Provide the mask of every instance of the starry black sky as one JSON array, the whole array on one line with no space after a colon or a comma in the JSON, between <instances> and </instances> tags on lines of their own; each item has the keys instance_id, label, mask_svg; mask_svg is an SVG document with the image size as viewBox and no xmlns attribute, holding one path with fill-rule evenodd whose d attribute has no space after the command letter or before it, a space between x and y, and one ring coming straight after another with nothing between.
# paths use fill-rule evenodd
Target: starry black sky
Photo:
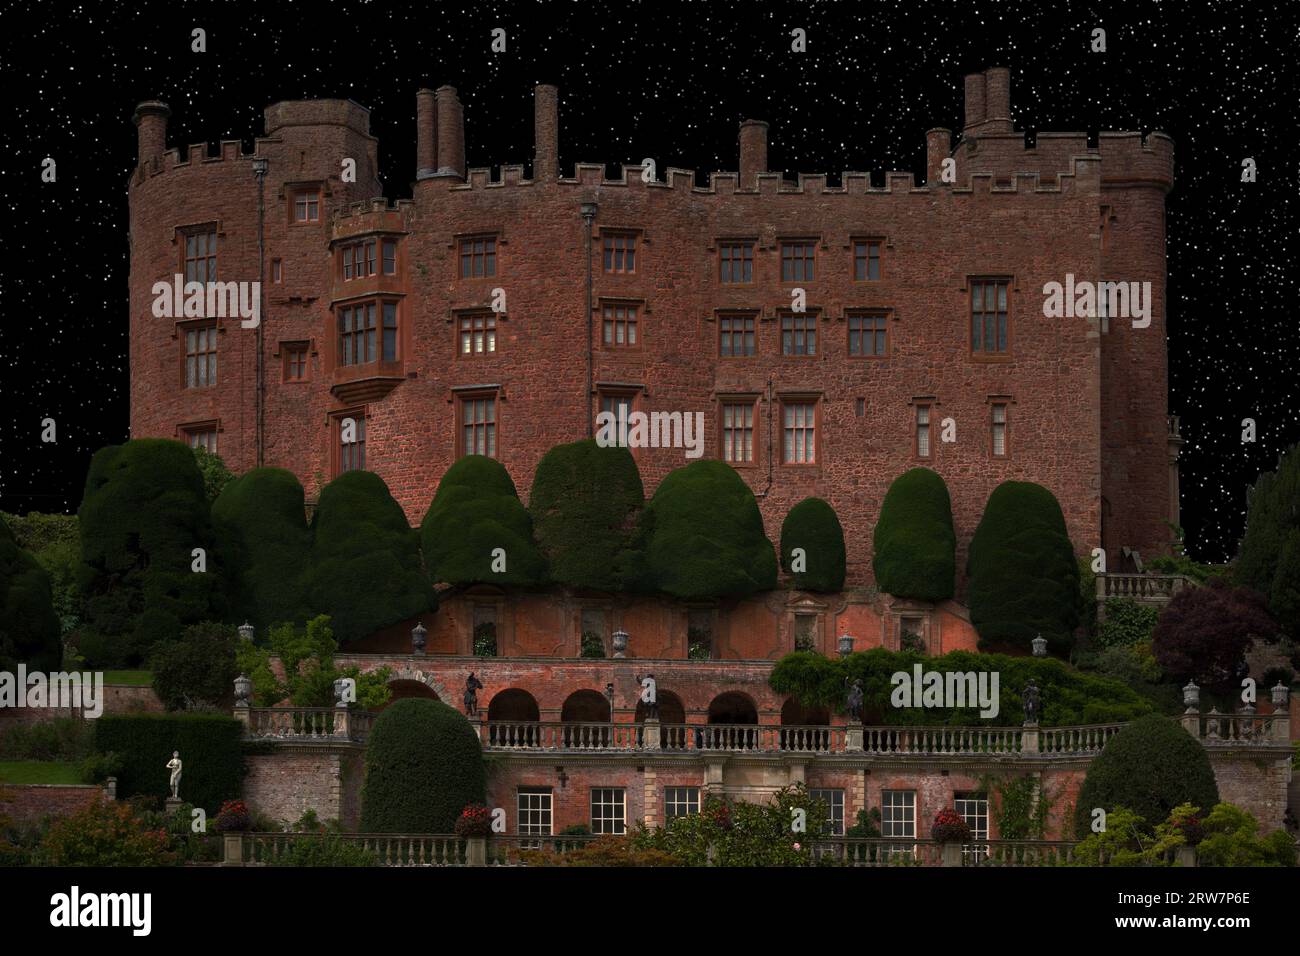
<instances>
[{"instance_id":1,"label":"starry black sky","mask_svg":"<svg viewBox=\"0 0 1300 956\"><path fill-rule=\"evenodd\" d=\"M260 136L264 106L279 99L347 96L370 108L387 196L408 196L413 173L415 92L420 86L456 85L464 105L469 166L528 162L532 152L532 85L544 81L560 86L561 168L579 161L618 164L654 157L659 169L735 170L738 121L752 116L770 121L770 166L790 174L895 169L924 172L924 132L934 126L961 128L963 74L999 64L1012 70L1012 116L1019 130L1163 129L1176 140L1176 185L1168 206L1170 410L1182 418L1183 519L1192 556L1215 561L1230 558L1243 531L1246 489L1300 434L1300 323L1294 311L1300 270L1286 270L1297 237L1297 50L1300 46L1300 5L1289 3L872 2L763 4L752 2L411 3L330 2L217 3L139 1L120 4L9 3L0 46L7 110L0 170L4 239L0 249L0 396L0 511L75 511L93 451L128 438L127 178L135 159L134 104L159 97L172 106L168 145ZM58 443L41 443L41 420L55 418ZM1258 182L1240 183L1242 159L1256 160ZM491 53L491 30L505 28L507 51ZM1258 441L1242 443L1242 419L1257 421ZM1088 50L1095 28L1106 30L1106 53ZM807 52L790 51L794 28L806 30ZM40 181L45 157L57 162L57 182ZM195 27L206 30L207 52L190 50Z\"/></svg>"}]
</instances>

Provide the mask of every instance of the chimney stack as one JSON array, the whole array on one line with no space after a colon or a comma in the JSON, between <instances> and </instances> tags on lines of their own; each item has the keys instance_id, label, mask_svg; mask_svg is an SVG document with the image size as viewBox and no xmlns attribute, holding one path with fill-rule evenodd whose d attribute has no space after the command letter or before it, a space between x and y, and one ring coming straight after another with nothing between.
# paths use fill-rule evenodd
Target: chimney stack
<instances>
[{"instance_id":1,"label":"chimney stack","mask_svg":"<svg viewBox=\"0 0 1300 956\"><path fill-rule=\"evenodd\" d=\"M926 180L928 185L937 185L942 183L942 173L943 161L951 155L951 131L945 128L936 128L928 131L926 135L927 149L927 155Z\"/></svg>"},{"instance_id":2,"label":"chimney stack","mask_svg":"<svg viewBox=\"0 0 1300 956\"><path fill-rule=\"evenodd\" d=\"M540 84L535 87L535 146L533 166L533 181L538 182L553 182L559 178L558 151L558 87L548 84Z\"/></svg>"},{"instance_id":3,"label":"chimney stack","mask_svg":"<svg viewBox=\"0 0 1300 956\"><path fill-rule=\"evenodd\" d=\"M741 123L739 137L740 155L739 159L740 171L739 188L745 190L757 190L757 178L760 173L767 172L768 160L768 122L750 119Z\"/></svg>"},{"instance_id":4,"label":"chimney stack","mask_svg":"<svg viewBox=\"0 0 1300 956\"><path fill-rule=\"evenodd\" d=\"M417 165L416 180L429 178L437 174L437 122L436 95L433 90L422 88L417 93Z\"/></svg>"},{"instance_id":5,"label":"chimney stack","mask_svg":"<svg viewBox=\"0 0 1300 956\"><path fill-rule=\"evenodd\" d=\"M437 91L437 160L439 164L437 172L438 176L454 176L463 180L466 175L466 169L463 112L456 90L450 86L442 86Z\"/></svg>"},{"instance_id":6,"label":"chimney stack","mask_svg":"<svg viewBox=\"0 0 1300 956\"><path fill-rule=\"evenodd\" d=\"M1003 67L995 67L987 70L985 74L985 98L986 120L985 132L1008 134L1013 131L1010 109L1010 69Z\"/></svg>"},{"instance_id":7,"label":"chimney stack","mask_svg":"<svg viewBox=\"0 0 1300 956\"><path fill-rule=\"evenodd\" d=\"M138 104L131 119L138 129L138 166L155 164L160 161L166 147L167 120L171 113L170 108L162 101L146 101Z\"/></svg>"},{"instance_id":8,"label":"chimney stack","mask_svg":"<svg viewBox=\"0 0 1300 956\"><path fill-rule=\"evenodd\" d=\"M969 130L974 127L981 125L986 119L986 102L985 75L981 72L965 76L965 117L964 130Z\"/></svg>"}]
</instances>

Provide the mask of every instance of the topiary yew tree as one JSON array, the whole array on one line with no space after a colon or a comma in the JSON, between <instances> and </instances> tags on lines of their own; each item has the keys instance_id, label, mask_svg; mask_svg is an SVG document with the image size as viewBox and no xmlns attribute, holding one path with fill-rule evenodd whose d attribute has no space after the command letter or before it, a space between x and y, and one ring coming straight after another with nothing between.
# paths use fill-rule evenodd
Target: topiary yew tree
<instances>
[{"instance_id":1,"label":"topiary yew tree","mask_svg":"<svg viewBox=\"0 0 1300 956\"><path fill-rule=\"evenodd\" d=\"M995 488L969 546L968 566L970 618L978 632L980 650L1029 651L1033 639L1041 633L1055 653L1067 652L1073 641L1073 631L1079 622L1079 570L1059 503L1049 489L1035 483L1007 481Z\"/></svg>"},{"instance_id":2,"label":"topiary yew tree","mask_svg":"<svg viewBox=\"0 0 1300 956\"><path fill-rule=\"evenodd\" d=\"M599 446L593 438L554 447L540 460L533 481L528 509L536 536L538 549L548 564L551 580L570 587L612 591L627 586L635 568L636 527L644 502L644 488L634 459L627 447Z\"/></svg>"},{"instance_id":3,"label":"topiary yew tree","mask_svg":"<svg viewBox=\"0 0 1300 956\"><path fill-rule=\"evenodd\" d=\"M1156 662L1168 677L1180 683L1190 679L1212 693L1230 693L1245 674L1245 655L1257 637L1271 640L1278 627L1267 611L1267 603L1263 595L1251 588L1234 587L1221 577L1212 577L1201 587L1186 588L1177 593L1160 614L1152 634L1152 649Z\"/></svg>"},{"instance_id":4,"label":"topiary yew tree","mask_svg":"<svg viewBox=\"0 0 1300 956\"><path fill-rule=\"evenodd\" d=\"M1266 596L1270 610L1284 631L1293 639L1300 639L1300 507L1300 445L1290 447L1279 459L1277 470L1260 475L1248 496L1247 524L1233 572L1234 580L1239 584L1253 588Z\"/></svg>"},{"instance_id":5,"label":"topiary yew tree","mask_svg":"<svg viewBox=\"0 0 1300 956\"><path fill-rule=\"evenodd\" d=\"M485 583L531 586L542 583L546 577L546 564L533 539L533 521L519 500L514 482L500 462L487 456L471 455L457 460L445 473L421 525L420 534L427 569L433 581L461 585Z\"/></svg>"},{"instance_id":6,"label":"topiary yew tree","mask_svg":"<svg viewBox=\"0 0 1300 956\"><path fill-rule=\"evenodd\" d=\"M956 556L956 538L952 520L950 495L942 477L928 468L913 468L897 478L890 486L883 501L873 537L874 552L873 567L877 583L881 590L896 597L936 601L952 598L955 592Z\"/></svg>"},{"instance_id":7,"label":"topiary yew tree","mask_svg":"<svg viewBox=\"0 0 1300 956\"><path fill-rule=\"evenodd\" d=\"M486 775L479 737L468 721L454 709L438 701L420 698L403 698L393 703L376 719L366 748L361 827L364 832L452 833L457 818L466 805L486 802Z\"/></svg>"},{"instance_id":8,"label":"topiary yew tree","mask_svg":"<svg viewBox=\"0 0 1300 956\"><path fill-rule=\"evenodd\" d=\"M719 460L699 460L671 472L660 484L643 514L643 529L647 539L646 560L647 585L681 599L706 599L772 589L776 586L777 564L773 546L765 535L762 517L752 491L734 469Z\"/></svg>"},{"instance_id":9,"label":"topiary yew tree","mask_svg":"<svg viewBox=\"0 0 1300 956\"><path fill-rule=\"evenodd\" d=\"M52 671L59 667L61 660L60 621L54 609L50 577L32 554L20 547L7 523L0 517L0 670L15 671L18 663L24 663L33 670Z\"/></svg>"},{"instance_id":10,"label":"topiary yew tree","mask_svg":"<svg viewBox=\"0 0 1300 956\"><path fill-rule=\"evenodd\" d=\"M1094 808L1101 808L1111 813L1119 806L1136 812L1151 829L1166 820L1172 809L1186 802L1201 808L1214 806L1220 801L1214 773L1203 745L1171 718L1153 714L1135 720L1112 737L1088 769L1075 806L1076 833L1090 833Z\"/></svg>"},{"instance_id":11,"label":"topiary yew tree","mask_svg":"<svg viewBox=\"0 0 1300 956\"><path fill-rule=\"evenodd\" d=\"M90 665L138 664L157 642L176 639L184 625L227 617L222 568L216 554L204 484L191 449L179 442L162 439L138 439L102 449L92 457L79 514L82 560L79 575L86 611L80 646ZM193 570L195 548L203 549L206 572Z\"/></svg>"},{"instance_id":12,"label":"topiary yew tree","mask_svg":"<svg viewBox=\"0 0 1300 956\"><path fill-rule=\"evenodd\" d=\"M256 468L227 483L212 505L212 523L230 577L236 582L232 597L232 616L238 622L248 620L261 632L277 623L302 620L310 616L304 592L303 572L310 566L311 534L306 520L304 490L294 474L282 468Z\"/></svg>"},{"instance_id":13,"label":"topiary yew tree","mask_svg":"<svg viewBox=\"0 0 1300 956\"><path fill-rule=\"evenodd\" d=\"M381 478L369 471L348 471L324 486L312 520L313 545L305 590L308 603L314 612L330 616L335 637L343 644L370 635L374 631L436 608L436 597L422 571L418 537Z\"/></svg>"},{"instance_id":14,"label":"topiary yew tree","mask_svg":"<svg viewBox=\"0 0 1300 956\"><path fill-rule=\"evenodd\" d=\"M810 497L796 504L788 513L782 525L780 553L782 569L791 574L794 587L811 591L834 592L842 589L846 573L846 555L843 529L833 508L823 499ZM803 553L796 557L794 549L800 549ZM799 565L804 570L796 570L796 558Z\"/></svg>"}]
</instances>

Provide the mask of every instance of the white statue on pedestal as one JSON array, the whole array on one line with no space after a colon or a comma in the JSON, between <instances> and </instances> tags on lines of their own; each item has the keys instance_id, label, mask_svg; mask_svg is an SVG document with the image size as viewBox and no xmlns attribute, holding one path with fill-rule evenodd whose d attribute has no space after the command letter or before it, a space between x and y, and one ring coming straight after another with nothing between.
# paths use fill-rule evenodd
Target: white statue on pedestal
<instances>
[{"instance_id":1,"label":"white statue on pedestal","mask_svg":"<svg viewBox=\"0 0 1300 956\"><path fill-rule=\"evenodd\" d=\"M170 781L171 795L172 799L179 799L178 794L178 789L182 774L182 762L179 757L178 751L174 751L171 759L165 766L171 771L170 776Z\"/></svg>"}]
</instances>

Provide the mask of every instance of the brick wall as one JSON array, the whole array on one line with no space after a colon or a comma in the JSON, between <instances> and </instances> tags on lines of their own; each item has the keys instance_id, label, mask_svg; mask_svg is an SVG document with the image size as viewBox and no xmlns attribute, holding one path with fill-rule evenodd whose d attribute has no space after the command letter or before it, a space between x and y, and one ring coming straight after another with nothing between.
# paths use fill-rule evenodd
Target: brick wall
<instances>
[{"instance_id":1,"label":"brick wall","mask_svg":"<svg viewBox=\"0 0 1300 956\"><path fill-rule=\"evenodd\" d=\"M363 767L361 749L354 746L320 746L294 748L283 747L273 754L248 756L246 760L247 773L243 787L243 796L249 807L282 823L292 824L308 809L314 810L321 821L338 820L346 829L355 830L360 823L360 793Z\"/></svg>"},{"instance_id":2,"label":"brick wall","mask_svg":"<svg viewBox=\"0 0 1300 956\"><path fill-rule=\"evenodd\" d=\"M32 827L38 825L43 818L66 816L93 804L108 799L107 793L102 787L90 785L36 784L24 785L0 784L0 818L8 818L15 825L22 827Z\"/></svg>"}]
</instances>

